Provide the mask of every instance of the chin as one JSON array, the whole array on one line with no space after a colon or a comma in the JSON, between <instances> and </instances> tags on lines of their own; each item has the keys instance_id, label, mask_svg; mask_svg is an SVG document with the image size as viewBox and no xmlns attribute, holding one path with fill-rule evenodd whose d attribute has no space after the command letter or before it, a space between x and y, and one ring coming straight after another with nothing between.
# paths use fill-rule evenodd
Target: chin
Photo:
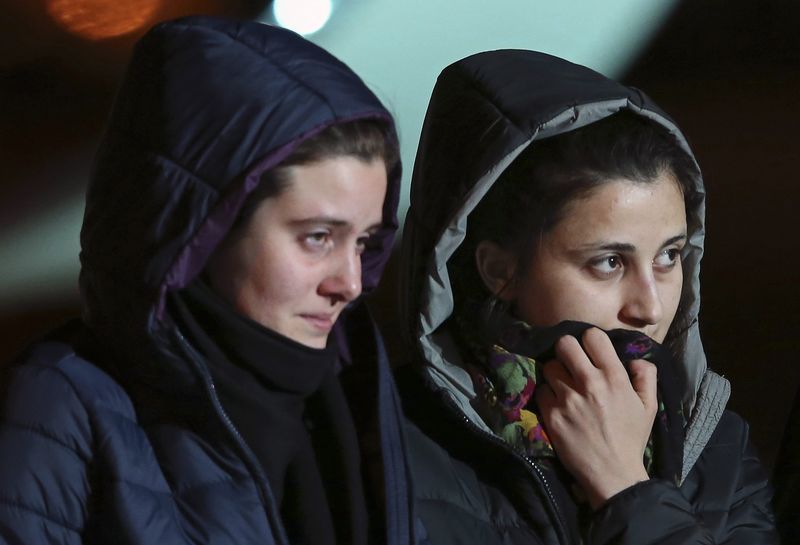
<instances>
[{"instance_id":1,"label":"chin","mask_svg":"<svg viewBox=\"0 0 800 545\"><path fill-rule=\"evenodd\" d=\"M649 336L657 342L661 344L663 344L664 341L666 337L666 333L654 333Z\"/></svg>"},{"instance_id":2,"label":"chin","mask_svg":"<svg viewBox=\"0 0 800 545\"><path fill-rule=\"evenodd\" d=\"M322 349L326 347L327 343L327 337L321 338L313 336L309 336L307 337L294 337L295 341L308 347L316 349Z\"/></svg>"}]
</instances>

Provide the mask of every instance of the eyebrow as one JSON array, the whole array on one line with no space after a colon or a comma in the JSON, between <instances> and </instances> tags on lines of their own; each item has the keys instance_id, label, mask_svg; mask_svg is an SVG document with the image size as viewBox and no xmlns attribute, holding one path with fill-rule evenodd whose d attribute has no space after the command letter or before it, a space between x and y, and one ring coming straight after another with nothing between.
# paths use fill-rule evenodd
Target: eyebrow
<instances>
[{"instance_id":1,"label":"eyebrow","mask_svg":"<svg viewBox=\"0 0 800 545\"><path fill-rule=\"evenodd\" d=\"M621 253L632 253L637 249L634 245L627 243L616 243L599 241L601 242L583 245L578 248L578 251L597 250L615 251ZM687 234L681 234L668 238L661 246L661 248L668 246L687 239Z\"/></svg>"},{"instance_id":2,"label":"eyebrow","mask_svg":"<svg viewBox=\"0 0 800 545\"><path fill-rule=\"evenodd\" d=\"M297 226L314 225L322 224L334 227L346 227L351 225L351 223L345 220L331 216L316 216L313 217L296 220L291 221L290 223ZM382 223L378 222L367 227L365 230L369 232L374 231L381 227Z\"/></svg>"}]
</instances>

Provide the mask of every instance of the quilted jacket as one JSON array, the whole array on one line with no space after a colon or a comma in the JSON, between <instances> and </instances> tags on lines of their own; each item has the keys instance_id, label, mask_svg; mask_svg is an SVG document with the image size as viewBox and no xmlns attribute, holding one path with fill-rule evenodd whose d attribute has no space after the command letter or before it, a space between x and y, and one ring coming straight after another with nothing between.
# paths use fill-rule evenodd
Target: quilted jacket
<instances>
[{"instance_id":1,"label":"quilted jacket","mask_svg":"<svg viewBox=\"0 0 800 545\"><path fill-rule=\"evenodd\" d=\"M88 192L81 242L82 321L36 345L6 371L0 405L0 544L177 544L288 544L279 513L263 470L220 404L206 362L171 319L165 295L187 285L201 270L264 172L281 161L302 141L332 124L369 117L392 123L390 115L356 75L330 54L288 31L253 22L239 22L200 17L159 24L138 43L99 152ZM385 532L378 542L399 545L413 543L414 538L399 402L379 337L364 305L357 302L343 314L335 327L342 366L356 370L357 388L348 390L354 414L367 415L364 433L378 457L374 497L384 497L374 524ZM395 234L400 168L390 174L382 224L374 242L361 258L365 292L376 286Z\"/></svg>"}]
</instances>

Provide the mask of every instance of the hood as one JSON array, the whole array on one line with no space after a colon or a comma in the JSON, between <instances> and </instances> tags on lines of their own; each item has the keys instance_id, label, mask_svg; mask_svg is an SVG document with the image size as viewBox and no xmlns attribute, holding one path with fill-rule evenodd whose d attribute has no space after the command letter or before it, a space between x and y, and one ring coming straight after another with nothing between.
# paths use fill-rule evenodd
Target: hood
<instances>
[{"instance_id":1,"label":"hood","mask_svg":"<svg viewBox=\"0 0 800 545\"><path fill-rule=\"evenodd\" d=\"M88 191L81 237L81 287L84 321L98 337L110 339L117 351L132 350L165 327L165 295L186 286L203 269L211 253L227 233L244 202L260 181L260 175L286 158L299 143L333 124L372 117L392 123L391 116L355 73L327 52L286 29L258 23L194 17L161 24L149 31L136 46L99 151ZM389 176L382 223L375 242L362 257L362 284L367 292L376 286L391 249L395 231L400 175L399 165Z\"/></svg>"},{"instance_id":2,"label":"hood","mask_svg":"<svg viewBox=\"0 0 800 545\"><path fill-rule=\"evenodd\" d=\"M470 213L512 161L528 146L535 146L540 139L571 131L626 109L661 124L677 137L680 144L691 154L687 142L673 121L639 90L619 84L589 69L543 53L520 50L503 50L474 54L447 67L438 78L427 111L412 177L411 204L404 229L401 314L407 340L415 347L433 386L442 388L474 423L485 426L469 402L476 396L470 377L462 368L454 341L442 326L453 312L453 298L446 264L464 239ZM692 325L684 332L686 349L679 364L679 377L684 385L683 399L685 414L691 414L707 364L699 335L699 275L704 237L704 200L700 198L697 206L688 211L688 242L683 253L684 285L681 303ZM699 194L705 195L701 178L694 180Z\"/></svg>"}]
</instances>

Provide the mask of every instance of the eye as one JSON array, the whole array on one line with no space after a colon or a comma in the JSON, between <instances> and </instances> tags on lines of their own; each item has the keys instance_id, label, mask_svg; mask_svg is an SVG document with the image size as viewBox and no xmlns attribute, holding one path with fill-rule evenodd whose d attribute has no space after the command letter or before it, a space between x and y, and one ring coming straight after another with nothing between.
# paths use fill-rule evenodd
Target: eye
<instances>
[{"instance_id":1,"label":"eye","mask_svg":"<svg viewBox=\"0 0 800 545\"><path fill-rule=\"evenodd\" d=\"M623 264L621 257L618 255L614 254L612 255L608 255L597 258L590 261L589 265L594 273L602 277L610 276L622 268Z\"/></svg>"},{"instance_id":2,"label":"eye","mask_svg":"<svg viewBox=\"0 0 800 545\"><path fill-rule=\"evenodd\" d=\"M357 240L356 245L356 253L359 255L363 254L367 247L368 241L369 241L369 237L362 237Z\"/></svg>"},{"instance_id":3,"label":"eye","mask_svg":"<svg viewBox=\"0 0 800 545\"><path fill-rule=\"evenodd\" d=\"M372 233L358 238L356 245L356 250L359 255L363 254L367 249L374 249L377 245L376 241Z\"/></svg>"},{"instance_id":4,"label":"eye","mask_svg":"<svg viewBox=\"0 0 800 545\"><path fill-rule=\"evenodd\" d=\"M331 242L331 235L330 231L324 230L314 231L306 233L302 236L302 244L307 248L311 250L321 250L326 248Z\"/></svg>"},{"instance_id":5,"label":"eye","mask_svg":"<svg viewBox=\"0 0 800 545\"><path fill-rule=\"evenodd\" d=\"M680 248L670 248L664 250L658 254L654 260L654 264L658 267L664 269L672 269L680 260Z\"/></svg>"}]
</instances>

